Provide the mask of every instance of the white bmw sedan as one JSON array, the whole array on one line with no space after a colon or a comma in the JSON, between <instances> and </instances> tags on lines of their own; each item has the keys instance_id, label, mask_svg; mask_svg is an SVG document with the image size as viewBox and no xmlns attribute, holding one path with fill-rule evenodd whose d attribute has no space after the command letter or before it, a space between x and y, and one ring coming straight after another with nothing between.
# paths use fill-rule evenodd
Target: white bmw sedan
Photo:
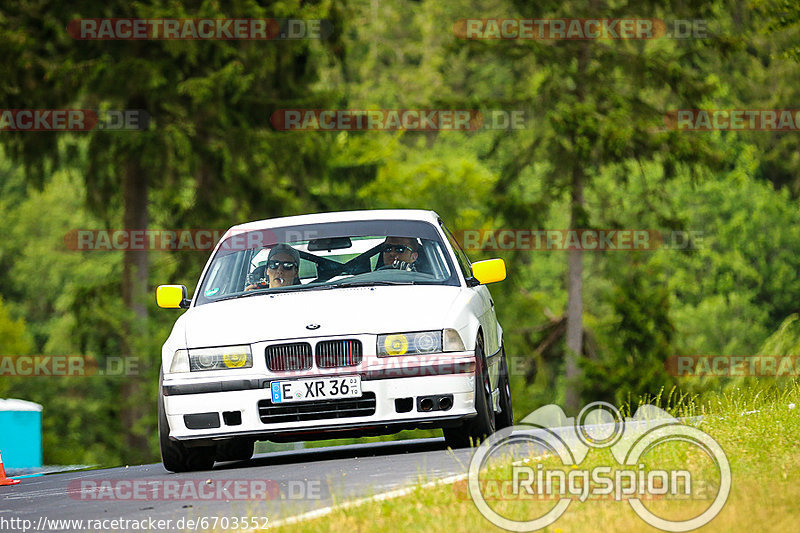
<instances>
[{"instance_id":1,"label":"white bmw sedan","mask_svg":"<svg viewBox=\"0 0 800 533\"><path fill-rule=\"evenodd\" d=\"M294 216L248 223L230 228L217 245L190 301L184 286L166 285L157 288L158 306L188 309L176 322L162 350L162 373L158 400L160 445L164 466L173 472L210 469L216 461L249 460L257 440L284 442L386 434L414 428L442 428L448 445L460 448L512 424L512 406L501 330L487 283L504 280L507 271L501 258L471 263L435 211L374 210Z\"/></svg>"}]
</instances>

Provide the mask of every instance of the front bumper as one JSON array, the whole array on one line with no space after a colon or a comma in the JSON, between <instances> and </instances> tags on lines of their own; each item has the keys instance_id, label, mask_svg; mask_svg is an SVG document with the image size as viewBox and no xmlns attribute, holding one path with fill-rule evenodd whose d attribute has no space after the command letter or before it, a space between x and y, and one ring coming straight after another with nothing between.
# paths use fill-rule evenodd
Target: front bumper
<instances>
[{"instance_id":1,"label":"front bumper","mask_svg":"<svg viewBox=\"0 0 800 533\"><path fill-rule=\"evenodd\" d=\"M347 412L339 412L328 418L277 423L264 421L258 405L270 399L269 381L288 378L283 376L267 377L263 375L239 375L234 379L222 380L196 379L172 379L167 375L162 385L171 439L200 443L204 441L244 436L267 440L310 440L314 438L332 438L357 434L386 433L417 427L443 427L458 424L460 420L475 416L474 396L475 386L474 357L463 355L459 357L448 356L446 364L426 366L427 370L404 377L407 371L395 372L391 369L339 369L334 373L314 373L290 376L297 379L338 375L362 375L362 399L374 394L374 413L349 417ZM452 396L452 405L445 409L421 411L418 398L431 396L441 397ZM213 423L203 424L202 420L217 421L215 428Z\"/></svg>"}]
</instances>

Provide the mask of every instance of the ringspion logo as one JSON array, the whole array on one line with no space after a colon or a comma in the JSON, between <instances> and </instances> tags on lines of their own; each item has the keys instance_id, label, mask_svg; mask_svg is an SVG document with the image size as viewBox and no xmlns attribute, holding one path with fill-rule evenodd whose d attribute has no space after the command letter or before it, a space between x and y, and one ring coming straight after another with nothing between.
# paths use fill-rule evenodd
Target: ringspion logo
<instances>
[{"instance_id":1,"label":"ringspion logo","mask_svg":"<svg viewBox=\"0 0 800 533\"><path fill-rule=\"evenodd\" d=\"M640 518L651 526L670 532L690 531L708 523L716 517L725 505L731 489L731 469L726 454L711 436L695 427L684 425L666 412L652 405L640 406L633 418L623 418L616 408L606 402L595 402L586 406L576 418L567 418L561 408L555 405L545 406L525 417L519 425L503 429L487 438L476 450L470 463L468 478L469 493L480 513L496 526L512 531L534 531L547 527L560 518L571 504L592 499L605 499L627 503ZM679 468L647 468L644 462L649 451L671 442L681 442L695 447L711 461L719 475L719 481L710 495L710 484L700 477L702 470L698 464L686 464ZM663 500L670 496L678 501L697 494L698 481L703 493L698 500L710 500L710 505L693 517L682 510L677 519L664 518L664 508L656 515L642 503L648 500ZM523 520L507 517L486 502L499 499L514 499L526 501L554 501L553 505L544 513L538 505L520 509L529 511L530 519ZM484 491L488 488L497 488L498 482L488 483L481 476L490 464L502 464L511 461L510 488L499 498ZM608 448L617 465L602 465L589 469L580 467L590 450ZM521 450L541 454L542 448L562 462L563 469L531 464L531 457L517 461Z\"/></svg>"}]
</instances>

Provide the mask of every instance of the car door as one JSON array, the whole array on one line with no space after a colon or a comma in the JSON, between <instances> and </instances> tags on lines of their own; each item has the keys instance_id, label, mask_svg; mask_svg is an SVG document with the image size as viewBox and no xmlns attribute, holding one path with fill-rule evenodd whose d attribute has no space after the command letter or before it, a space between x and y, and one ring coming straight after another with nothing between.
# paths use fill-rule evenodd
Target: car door
<instances>
[{"instance_id":1,"label":"car door","mask_svg":"<svg viewBox=\"0 0 800 533\"><path fill-rule=\"evenodd\" d=\"M499 354L500 348L499 344L497 319L493 300L488 288L484 285L475 285L467 289L473 292L478 303L478 317L483 333L485 354L487 359L492 387L496 388L498 383L499 363L499 357L491 357ZM471 262L452 234L440 220L441 226L456 257L460 269L465 279L472 279Z\"/></svg>"}]
</instances>

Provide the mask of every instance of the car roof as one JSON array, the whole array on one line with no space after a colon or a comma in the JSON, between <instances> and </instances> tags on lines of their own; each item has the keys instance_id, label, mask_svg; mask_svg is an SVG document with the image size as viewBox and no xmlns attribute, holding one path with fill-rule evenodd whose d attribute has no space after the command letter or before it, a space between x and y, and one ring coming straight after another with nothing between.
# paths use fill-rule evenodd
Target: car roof
<instances>
[{"instance_id":1,"label":"car roof","mask_svg":"<svg viewBox=\"0 0 800 533\"><path fill-rule=\"evenodd\" d=\"M366 210L331 212L300 215L254 221L233 226L225 233L260 230L278 227L335 222L370 220L415 220L426 221L436 224L439 219L438 214L431 210L405 209L386 209L382 210Z\"/></svg>"}]
</instances>

